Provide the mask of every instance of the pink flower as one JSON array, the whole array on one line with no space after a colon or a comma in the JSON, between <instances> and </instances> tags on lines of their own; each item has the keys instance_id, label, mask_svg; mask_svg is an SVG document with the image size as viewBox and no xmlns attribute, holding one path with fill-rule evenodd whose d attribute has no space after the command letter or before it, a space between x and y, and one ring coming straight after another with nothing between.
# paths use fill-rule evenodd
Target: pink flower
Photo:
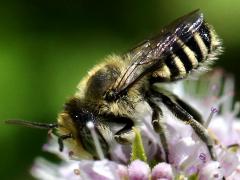
<instances>
[{"instance_id":1,"label":"pink flower","mask_svg":"<svg viewBox=\"0 0 240 180\"><path fill-rule=\"evenodd\" d=\"M111 152L111 159L107 160L103 156L102 160L97 161L93 160L80 160L71 153L71 149L65 149L65 152L59 153L56 141L53 138L48 144L44 146L44 150L57 154L63 161L59 164L53 164L41 158L37 158L34 166L31 171L34 177L41 179L48 179L52 180L59 179L79 179L90 180L94 179L107 180L115 179L146 180L150 178L154 180L157 179L168 180L186 178L194 175L200 179L221 179L224 177L228 180L235 180L240 179L240 121L237 117L240 107L238 103L233 104L234 85L232 76L223 77L223 72L218 70L207 76L208 78L203 77L197 82L191 81L191 83L185 82L180 82L170 86L170 90L179 95L179 97L188 102L200 112L205 121L204 126L208 128L209 132L216 143L214 148L216 152L218 161L212 161L205 145L198 137L190 126L180 121L165 107L159 104L163 110L167 140L169 147L169 158L170 164L163 162L163 150L159 136L153 129L151 125L151 112L146 115L139 125L141 132L143 145L147 159L146 163L139 160L130 161L131 151L131 146L116 145ZM96 148L102 157L101 150L96 138L95 139Z\"/></svg>"},{"instance_id":2,"label":"pink flower","mask_svg":"<svg viewBox=\"0 0 240 180\"><path fill-rule=\"evenodd\" d=\"M148 180L150 175L150 170L151 172L149 165L144 162L139 160L136 160L134 161L129 165L128 170L128 174L130 179L133 180Z\"/></svg>"},{"instance_id":3,"label":"pink flower","mask_svg":"<svg viewBox=\"0 0 240 180\"><path fill-rule=\"evenodd\" d=\"M211 161L205 164L204 165L201 169L199 173L199 179L202 180L210 179L213 180L222 180L223 178L223 174L221 168L220 163L215 161Z\"/></svg>"},{"instance_id":4,"label":"pink flower","mask_svg":"<svg viewBox=\"0 0 240 180\"><path fill-rule=\"evenodd\" d=\"M158 164L152 169L152 173L151 176L152 180L157 180L161 179L172 180L174 176L173 170L170 164L164 163L160 163Z\"/></svg>"}]
</instances>

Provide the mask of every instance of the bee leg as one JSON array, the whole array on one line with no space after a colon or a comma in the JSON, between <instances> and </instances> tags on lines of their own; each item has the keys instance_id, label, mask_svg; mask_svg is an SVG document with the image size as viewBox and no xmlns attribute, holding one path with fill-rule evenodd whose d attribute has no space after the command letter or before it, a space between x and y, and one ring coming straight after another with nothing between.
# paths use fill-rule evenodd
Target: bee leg
<instances>
[{"instance_id":1,"label":"bee leg","mask_svg":"<svg viewBox=\"0 0 240 180\"><path fill-rule=\"evenodd\" d=\"M155 132L159 133L159 135L161 142L165 155L165 159L168 164L169 160L168 158L169 152L168 145L165 133L164 125L162 119L163 115L162 111L158 105L151 100L148 101L148 102L153 111L152 116L152 124L155 131Z\"/></svg>"},{"instance_id":2,"label":"bee leg","mask_svg":"<svg viewBox=\"0 0 240 180\"><path fill-rule=\"evenodd\" d=\"M204 124L204 122L201 115L200 116L199 112L190 105L184 101L177 97L174 97L176 102L186 111L193 116L194 119L201 124Z\"/></svg>"},{"instance_id":3,"label":"bee leg","mask_svg":"<svg viewBox=\"0 0 240 180\"><path fill-rule=\"evenodd\" d=\"M59 151L62 152L64 148L63 141L67 139L72 138L72 134L65 134L67 135L62 135L58 137Z\"/></svg>"},{"instance_id":4,"label":"bee leg","mask_svg":"<svg viewBox=\"0 0 240 180\"><path fill-rule=\"evenodd\" d=\"M194 108L189 104L181 99L177 96L171 92L165 89L162 89L160 93L157 89L152 88L152 92L153 90L155 94L159 93L159 95L164 94L166 96L171 97L171 99L175 102L191 115L193 116L193 118L201 124L204 124L204 122L200 113Z\"/></svg>"},{"instance_id":5,"label":"bee leg","mask_svg":"<svg viewBox=\"0 0 240 180\"><path fill-rule=\"evenodd\" d=\"M115 133L114 137L117 142L121 144L131 144L133 141L135 137L135 134L133 130L132 129L132 128L134 125L133 121L128 121L124 127L116 133Z\"/></svg>"},{"instance_id":6,"label":"bee leg","mask_svg":"<svg viewBox=\"0 0 240 180\"><path fill-rule=\"evenodd\" d=\"M184 109L179 105L170 99L169 97L157 92L153 92L155 96L160 98L161 100L176 117L181 120L190 125L192 125L191 126L195 132L204 143L206 144L210 154L212 160L217 160L215 152L213 148L213 142L209 135L207 130L204 126L194 119L192 115L191 115Z\"/></svg>"}]
</instances>

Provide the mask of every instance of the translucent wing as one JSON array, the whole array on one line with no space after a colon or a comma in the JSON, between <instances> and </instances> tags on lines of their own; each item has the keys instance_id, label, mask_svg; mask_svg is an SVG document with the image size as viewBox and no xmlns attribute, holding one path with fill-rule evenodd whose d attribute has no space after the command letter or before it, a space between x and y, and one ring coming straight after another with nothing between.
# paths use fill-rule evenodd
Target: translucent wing
<instances>
[{"instance_id":1,"label":"translucent wing","mask_svg":"<svg viewBox=\"0 0 240 180\"><path fill-rule=\"evenodd\" d=\"M200 10L196 10L184 16L177 19L169 25L162 29L162 31L156 36L139 44L139 45L131 50L123 57L127 59L126 60L130 61L129 65L125 72L122 73L116 82L111 88L108 93L109 96L116 96L120 94L126 90L134 84L138 80L143 76L150 72L152 72L158 68L161 64L163 59L169 55L173 50L178 50L174 46L176 41L180 38L183 42L187 42L199 28L203 22L203 14L198 11Z\"/></svg>"}]
</instances>

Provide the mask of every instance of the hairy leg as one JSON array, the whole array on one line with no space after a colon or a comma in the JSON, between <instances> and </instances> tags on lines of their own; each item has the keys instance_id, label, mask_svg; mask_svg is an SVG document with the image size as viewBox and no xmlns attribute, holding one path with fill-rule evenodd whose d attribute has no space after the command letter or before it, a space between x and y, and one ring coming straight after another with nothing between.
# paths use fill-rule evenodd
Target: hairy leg
<instances>
[{"instance_id":1,"label":"hairy leg","mask_svg":"<svg viewBox=\"0 0 240 180\"><path fill-rule=\"evenodd\" d=\"M213 142L209 135L208 136L208 132L206 128L196 120L195 121L194 117L190 114L182 107L177 103L175 102L169 97L159 92L157 92L153 90L152 93L155 97L158 97L161 102L165 104L168 109L179 119L190 125L192 125L191 126L195 132L199 137L206 145L209 151L210 155L213 160L216 160L216 156L215 152L213 148Z\"/></svg>"},{"instance_id":2,"label":"hairy leg","mask_svg":"<svg viewBox=\"0 0 240 180\"><path fill-rule=\"evenodd\" d=\"M128 144L132 143L135 137L135 134L133 130L132 129L132 128L134 125L133 121L131 119L124 117L118 117L117 116L118 120L114 122L120 122L125 124L122 129L121 129L117 132L115 133L114 137L117 142L121 144Z\"/></svg>"},{"instance_id":3,"label":"hairy leg","mask_svg":"<svg viewBox=\"0 0 240 180\"><path fill-rule=\"evenodd\" d=\"M165 155L166 162L170 162L169 161L168 157L169 153L168 145L166 137L165 132L163 121L163 115L162 111L158 105L154 102L151 100L148 101L148 102L153 111L152 118L152 124L154 129L159 135L161 142Z\"/></svg>"}]
</instances>

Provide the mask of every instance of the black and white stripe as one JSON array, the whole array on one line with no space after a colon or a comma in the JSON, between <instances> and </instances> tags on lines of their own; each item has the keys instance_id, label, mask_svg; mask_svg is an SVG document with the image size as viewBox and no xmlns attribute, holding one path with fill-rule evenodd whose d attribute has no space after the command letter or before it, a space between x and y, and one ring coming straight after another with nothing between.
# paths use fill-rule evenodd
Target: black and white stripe
<instances>
[{"instance_id":1,"label":"black and white stripe","mask_svg":"<svg viewBox=\"0 0 240 180\"><path fill-rule=\"evenodd\" d=\"M209 53L211 53L211 48L212 50L211 43L212 45L211 30L208 26L207 24L203 23L199 29L194 33L192 37L186 40L186 39L178 37L178 40L174 44L172 49L172 53L165 60L165 64L169 70L170 71L168 79L173 80L184 78L191 70L198 68L199 64L199 63L203 63L207 58Z\"/></svg>"}]
</instances>

